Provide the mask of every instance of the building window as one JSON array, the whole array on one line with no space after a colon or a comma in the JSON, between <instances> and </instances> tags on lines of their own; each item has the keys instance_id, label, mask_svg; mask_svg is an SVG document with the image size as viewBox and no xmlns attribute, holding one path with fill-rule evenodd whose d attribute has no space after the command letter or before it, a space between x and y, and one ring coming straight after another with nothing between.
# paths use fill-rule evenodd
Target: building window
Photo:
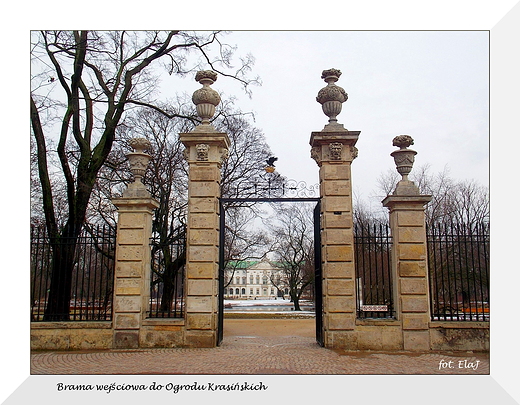
<instances>
[{"instance_id":1,"label":"building window","mask_svg":"<svg viewBox=\"0 0 520 405\"><path fill-rule=\"evenodd\" d=\"M250 295L253 295L253 288L250 288Z\"/></svg>"},{"instance_id":2,"label":"building window","mask_svg":"<svg viewBox=\"0 0 520 405\"><path fill-rule=\"evenodd\" d=\"M275 289L271 288L271 295L274 295L274 290Z\"/></svg>"},{"instance_id":3,"label":"building window","mask_svg":"<svg viewBox=\"0 0 520 405\"><path fill-rule=\"evenodd\" d=\"M260 284L260 282L259 279L260 281L258 274L256 277L256 284Z\"/></svg>"},{"instance_id":4,"label":"building window","mask_svg":"<svg viewBox=\"0 0 520 405\"><path fill-rule=\"evenodd\" d=\"M262 281L262 282L264 285L267 284L267 276L263 276Z\"/></svg>"},{"instance_id":5,"label":"building window","mask_svg":"<svg viewBox=\"0 0 520 405\"><path fill-rule=\"evenodd\" d=\"M242 277L242 284L246 285L247 284L246 277Z\"/></svg>"},{"instance_id":6,"label":"building window","mask_svg":"<svg viewBox=\"0 0 520 405\"><path fill-rule=\"evenodd\" d=\"M260 295L260 290L258 287L256 290L256 295Z\"/></svg>"},{"instance_id":7,"label":"building window","mask_svg":"<svg viewBox=\"0 0 520 405\"><path fill-rule=\"evenodd\" d=\"M263 290L263 294L264 296L267 295L267 290L265 287Z\"/></svg>"},{"instance_id":8,"label":"building window","mask_svg":"<svg viewBox=\"0 0 520 405\"><path fill-rule=\"evenodd\" d=\"M239 288L235 288L237 289L234 291L236 291L236 295L240 295L240 293Z\"/></svg>"},{"instance_id":9,"label":"building window","mask_svg":"<svg viewBox=\"0 0 520 405\"><path fill-rule=\"evenodd\" d=\"M245 295L246 293L246 289L244 288L242 288L242 295Z\"/></svg>"},{"instance_id":10,"label":"building window","mask_svg":"<svg viewBox=\"0 0 520 405\"><path fill-rule=\"evenodd\" d=\"M250 277L250 284L253 284L254 279L252 275Z\"/></svg>"}]
</instances>

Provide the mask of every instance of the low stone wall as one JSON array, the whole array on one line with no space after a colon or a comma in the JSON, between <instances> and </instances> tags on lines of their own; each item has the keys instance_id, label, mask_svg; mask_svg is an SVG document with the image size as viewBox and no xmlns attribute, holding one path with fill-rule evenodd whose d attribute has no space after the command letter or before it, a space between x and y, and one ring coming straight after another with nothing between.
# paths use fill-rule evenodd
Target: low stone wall
<instances>
[{"instance_id":1,"label":"low stone wall","mask_svg":"<svg viewBox=\"0 0 520 405\"><path fill-rule=\"evenodd\" d=\"M184 319L145 319L142 323L139 338L139 346L142 348L164 348L181 347L185 346L185 323Z\"/></svg>"},{"instance_id":2,"label":"low stone wall","mask_svg":"<svg viewBox=\"0 0 520 405\"><path fill-rule=\"evenodd\" d=\"M31 350L77 350L100 349L111 349L113 338L112 322L107 322L102 321L98 322L35 322L31 323Z\"/></svg>"},{"instance_id":3,"label":"low stone wall","mask_svg":"<svg viewBox=\"0 0 520 405\"><path fill-rule=\"evenodd\" d=\"M431 350L438 351L490 351L490 331L488 322L437 322L430 322L430 342Z\"/></svg>"}]
</instances>

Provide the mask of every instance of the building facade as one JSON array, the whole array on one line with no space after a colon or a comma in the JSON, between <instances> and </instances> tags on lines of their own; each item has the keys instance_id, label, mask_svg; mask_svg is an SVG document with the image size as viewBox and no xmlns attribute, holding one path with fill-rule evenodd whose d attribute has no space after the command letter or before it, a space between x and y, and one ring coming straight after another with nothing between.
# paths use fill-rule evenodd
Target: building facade
<instances>
[{"instance_id":1,"label":"building facade","mask_svg":"<svg viewBox=\"0 0 520 405\"><path fill-rule=\"evenodd\" d=\"M261 262L247 261L237 263L233 263L232 268L226 270L226 276L224 294L224 299L274 299L287 297L289 293L288 285L284 281L283 273L282 269L278 267L267 259L264 258Z\"/></svg>"}]
</instances>

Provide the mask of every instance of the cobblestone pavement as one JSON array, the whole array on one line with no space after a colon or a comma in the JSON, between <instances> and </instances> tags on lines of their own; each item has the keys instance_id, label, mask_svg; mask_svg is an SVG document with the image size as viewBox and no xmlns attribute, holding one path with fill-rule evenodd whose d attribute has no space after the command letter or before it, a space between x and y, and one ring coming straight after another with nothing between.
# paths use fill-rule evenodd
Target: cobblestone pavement
<instances>
[{"instance_id":1,"label":"cobblestone pavement","mask_svg":"<svg viewBox=\"0 0 520 405\"><path fill-rule=\"evenodd\" d=\"M489 374L489 355L484 353L421 353L345 352L330 350L317 345L314 338L307 336L230 336L225 338L220 347L204 349L153 349L59 352L36 352L31 355L31 374L106 374L110 375L129 374L254 374L258 375L275 374L441 374Z\"/></svg>"}]
</instances>

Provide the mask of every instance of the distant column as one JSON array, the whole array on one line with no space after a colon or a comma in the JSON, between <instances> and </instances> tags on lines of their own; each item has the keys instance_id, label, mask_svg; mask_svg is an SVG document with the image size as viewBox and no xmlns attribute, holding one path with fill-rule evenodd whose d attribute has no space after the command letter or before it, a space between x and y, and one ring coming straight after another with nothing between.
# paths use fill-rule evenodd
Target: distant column
<instances>
[{"instance_id":1,"label":"distant column","mask_svg":"<svg viewBox=\"0 0 520 405\"><path fill-rule=\"evenodd\" d=\"M335 84L341 74L337 69L324 70L321 77L329 84L319 92L317 100L322 106L324 112L329 118L329 122L322 131L312 132L310 141L312 158L318 163L319 169L321 208L321 226L323 293L323 311L324 343L326 347L350 348L353 344L356 314L355 276L353 222L352 203L351 164L357 155L356 145L360 131L349 131L337 122L337 115L341 112L342 104L348 97L344 90Z\"/></svg>"},{"instance_id":2,"label":"distant column","mask_svg":"<svg viewBox=\"0 0 520 405\"><path fill-rule=\"evenodd\" d=\"M190 347L214 347L217 343L218 311L219 203L221 174L220 169L223 159L227 159L230 142L226 133L217 132L209 121L215 111L215 107L221 101L218 93L209 87L217 78L216 72L208 71L199 71L195 78L204 86L195 92L192 99L197 107L197 112L203 121L191 133L180 133L180 141L185 145L185 156L189 165L188 196L188 217L186 267L187 284L186 289L186 321L185 344Z\"/></svg>"},{"instance_id":3,"label":"distant column","mask_svg":"<svg viewBox=\"0 0 520 405\"><path fill-rule=\"evenodd\" d=\"M427 248L425 218L425 206L432 198L428 195L421 195L418 188L412 181L408 180L408 175L412 168L416 152L406 148L413 144L413 139L407 135L401 135L393 139L393 145L401 148L391 154L394 158L398 171L403 177L398 183L394 192L383 200L383 205L389 209L390 222L393 244L392 256L394 288L397 317L402 323L403 342L404 350L417 351L430 351L429 323L430 318L428 278Z\"/></svg>"},{"instance_id":4,"label":"distant column","mask_svg":"<svg viewBox=\"0 0 520 405\"><path fill-rule=\"evenodd\" d=\"M118 210L115 275L114 286L114 311L113 342L114 348L135 348L139 347L140 332L142 321L146 316L149 305L150 273L150 242L153 211L159 205L157 201L153 199L141 180L151 157L143 151L150 147L150 142L143 138L135 138L129 141L135 152L128 154L131 170L134 176L134 180L123 193L123 197L111 200Z\"/></svg>"}]
</instances>

